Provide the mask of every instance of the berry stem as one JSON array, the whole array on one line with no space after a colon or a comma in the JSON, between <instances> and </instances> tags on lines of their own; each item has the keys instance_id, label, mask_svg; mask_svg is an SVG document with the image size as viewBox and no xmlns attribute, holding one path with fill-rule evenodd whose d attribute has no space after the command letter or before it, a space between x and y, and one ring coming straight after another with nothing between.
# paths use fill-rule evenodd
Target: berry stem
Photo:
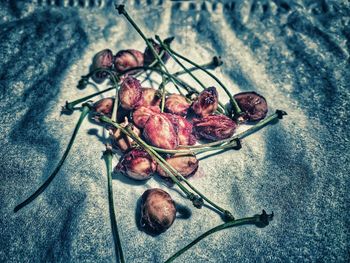
<instances>
[{"instance_id":1,"label":"berry stem","mask_svg":"<svg viewBox=\"0 0 350 263\"><path fill-rule=\"evenodd\" d=\"M88 78L92 76L94 73L101 72L105 72L109 74L112 81L114 85L113 86L106 89L89 95L71 102L66 102L65 106L62 109L63 112L71 112L75 110L75 106L80 103L84 102L94 97L114 89L118 89L118 82L119 76L115 76L115 75L112 71L105 69L99 68L92 71L88 74L86 76L82 76L82 79L80 80L78 85L86 85L81 83L83 82L87 82Z\"/></svg>"},{"instance_id":2,"label":"berry stem","mask_svg":"<svg viewBox=\"0 0 350 263\"><path fill-rule=\"evenodd\" d=\"M230 99L230 102L233 108L235 117L238 119L240 116L242 112L238 104L232 95L223 83L213 74L206 69L196 63L185 57L176 52L169 46L168 45L168 50L176 56L182 59L196 67L200 69L206 73L216 81L224 90Z\"/></svg>"},{"instance_id":3,"label":"berry stem","mask_svg":"<svg viewBox=\"0 0 350 263\"><path fill-rule=\"evenodd\" d=\"M113 155L111 150L107 148L103 155L106 163L107 172L108 194L108 199L111 225L113 236L115 248L115 252L118 260L116 261L123 263L125 263L122 247L117 225L116 216L114 205L113 193L112 176L112 161Z\"/></svg>"},{"instance_id":4,"label":"berry stem","mask_svg":"<svg viewBox=\"0 0 350 263\"><path fill-rule=\"evenodd\" d=\"M166 167L161 163L162 157L159 158L153 154L148 145L135 134L130 130L128 130L117 123L112 121L111 119L105 116L102 116L98 119L101 121L109 124L119 129L125 134L130 137L134 139L141 147L145 149L145 151L153 157L154 156L155 161L168 173L171 178L179 187L185 194L188 197L192 195L194 195L186 189L175 176L171 173L167 167Z\"/></svg>"},{"instance_id":5,"label":"berry stem","mask_svg":"<svg viewBox=\"0 0 350 263\"><path fill-rule=\"evenodd\" d=\"M49 185L58 173L64 162L73 144L80 127L83 121L88 114L90 110L90 106L88 105L84 105L79 119L74 130L70 140L66 149L63 155L54 171L52 173L38 189L29 197L24 201L18 205L14 208L14 212L16 212L23 208L23 207L27 205L37 198Z\"/></svg>"},{"instance_id":6,"label":"berry stem","mask_svg":"<svg viewBox=\"0 0 350 263\"><path fill-rule=\"evenodd\" d=\"M273 218L273 213L269 215L268 215L264 209L261 215L255 215L252 217L243 218L235 220L232 220L223 224L217 226L205 232L194 240L189 244L177 252L168 259L164 263L169 263L174 261L174 260L206 237L212 234L225 229L234 227L242 225L253 224L259 227L264 227L268 225L269 223Z\"/></svg>"},{"instance_id":7,"label":"berry stem","mask_svg":"<svg viewBox=\"0 0 350 263\"><path fill-rule=\"evenodd\" d=\"M177 177L183 181L197 194L214 208L219 211L224 215L225 219L234 219L230 212L224 209L217 205L198 190L185 178L174 168L168 163L154 150L138 136L133 132L130 126L124 128L107 117L105 116L101 116L100 121L108 123L119 129L127 135L134 139L142 148L149 153L171 178L185 193L188 198L192 198L195 196L185 188L180 182Z\"/></svg>"},{"instance_id":8,"label":"berry stem","mask_svg":"<svg viewBox=\"0 0 350 263\"><path fill-rule=\"evenodd\" d=\"M151 51L153 55L158 61L159 65L164 69L164 71L171 75L165 65L161 58L154 48L152 44L139 27L129 15L127 11L125 10L125 6L123 5L119 5L115 4L117 5L115 6L119 13L120 14L124 15L124 16L144 40ZM171 80L176 88L176 86L177 86L172 77Z\"/></svg>"},{"instance_id":9,"label":"berry stem","mask_svg":"<svg viewBox=\"0 0 350 263\"><path fill-rule=\"evenodd\" d=\"M214 56L216 57L213 57L212 61L209 62L201 65L200 66L206 69L213 70L217 67L221 66L223 64L220 57ZM191 72L198 70L200 69L197 67L186 68L188 69L186 70L182 70L174 73L173 75L175 76L179 76L188 73L187 70Z\"/></svg>"},{"instance_id":10,"label":"berry stem","mask_svg":"<svg viewBox=\"0 0 350 263\"><path fill-rule=\"evenodd\" d=\"M177 63L182 67L184 71L190 75L202 88L204 91L206 88L206 87L196 76L181 63L171 51L168 47L169 46L163 43L163 42L157 34L155 37L156 39L159 43L168 53L174 60ZM227 113L224 106L219 100L219 105L222 107L225 112L225 115L228 115L228 111Z\"/></svg>"},{"instance_id":11,"label":"berry stem","mask_svg":"<svg viewBox=\"0 0 350 263\"><path fill-rule=\"evenodd\" d=\"M276 110L276 112L275 113L260 121L258 123L246 130L227 139L217 141L209 143L199 145L189 146L181 146L184 148L188 148L192 150L199 148L216 146L225 143L233 141L233 140L242 139L246 137L251 134L256 132L267 125L279 119L282 119L282 117L288 114L284 111L280 110Z\"/></svg>"}]
</instances>

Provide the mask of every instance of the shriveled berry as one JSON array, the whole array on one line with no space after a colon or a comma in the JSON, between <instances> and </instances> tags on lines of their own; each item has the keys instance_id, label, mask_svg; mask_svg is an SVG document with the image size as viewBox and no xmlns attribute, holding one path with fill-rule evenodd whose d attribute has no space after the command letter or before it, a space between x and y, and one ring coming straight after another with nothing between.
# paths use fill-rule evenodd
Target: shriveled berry
<instances>
[{"instance_id":1,"label":"shriveled berry","mask_svg":"<svg viewBox=\"0 0 350 263\"><path fill-rule=\"evenodd\" d=\"M183 176L187 177L192 175L197 171L199 162L195 155L187 154L189 155L177 154L174 155L165 159L167 163L168 163ZM161 176L165 177L169 177L169 175L160 167L162 166L157 165L157 171Z\"/></svg>"},{"instance_id":2,"label":"shriveled berry","mask_svg":"<svg viewBox=\"0 0 350 263\"><path fill-rule=\"evenodd\" d=\"M159 95L157 90L152 88L142 88L142 98L140 106L150 107L151 106L159 106L161 101L161 96Z\"/></svg>"},{"instance_id":3,"label":"shriveled berry","mask_svg":"<svg viewBox=\"0 0 350 263\"><path fill-rule=\"evenodd\" d=\"M209 140L214 141L225 139L231 137L234 133L237 126L235 122L223 114L217 115L209 115L205 117L198 119L193 119L193 125L195 134L198 139L205 139Z\"/></svg>"},{"instance_id":4,"label":"shriveled berry","mask_svg":"<svg viewBox=\"0 0 350 263\"><path fill-rule=\"evenodd\" d=\"M144 58L143 53L137 50L132 49L128 49L126 50L122 50L118 52L115 56L114 65L117 72L121 72L131 68L143 66L144 64ZM138 71L131 71L127 73L130 74L134 74Z\"/></svg>"},{"instance_id":5,"label":"shriveled berry","mask_svg":"<svg viewBox=\"0 0 350 263\"><path fill-rule=\"evenodd\" d=\"M145 180L150 178L156 169L156 163L152 158L146 151L138 149L132 149L122 156L118 164L115 168L115 171L118 171L133 179L140 180Z\"/></svg>"},{"instance_id":6,"label":"shriveled berry","mask_svg":"<svg viewBox=\"0 0 350 263\"><path fill-rule=\"evenodd\" d=\"M265 118L267 114L268 110L268 106L266 101L264 97L260 95L255 92L241 92L243 93L236 94L234 97L244 114L243 115L243 119L247 121L258 121Z\"/></svg>"},{"instance_id":7,"label":"shriveled berry","mask_svg":"<svg viewBox=\"0 0 350 263\"><path fill-rule=\"evenodd\" d=\"M99 68L104 69L111 69L114 60L112 51L108 49L104 49L96 54L95 55L93 59L92 68L92 70L95 70ZM98 71L100 72L97 72L92 75L92 79L97 83L101 83L108 77L108 73L102 71Z\"/></svg>"},{"instance_id":8,"label":"shriveled berry","mask_svg":"<svg viewBox=\"0 0 350 263\"><path fill-rule=\"evenodd\" d=\"M147 66L151 64L156 60L150 48L147 46L144 52L144 64ZM151 43L157 54L160 55L161 53L164 49L156 42L152 39L148 39ZM166 63L170 57L168 53L166 52L165 51L163 55L161 58L164 63Z\"/></svg>"},{"instance_id":9,"label":"shriveled berry","mask_svg":"<svg viewBox=\"0 0 350 263\"><path fill-rule=\"evenodd\" d=\"M177 94L172 94L166 98L165 105L165 111L170 113L179 115L184 116L188 113L187 112L191 105L184 96Z\"/></svg>"},{"instance_id":10,"label":"shriveled berry","mask_svg":"<svg viewBox=\"0 0 350 263\"><path fill-rule=\"evenodd\" d=\"M108 97L110 98L105 98L100 100L95 103L94 103L93 107L95 112L101 114L105 115L109 117L112 115L113 108L114 104L114 98Z\"/></svg>"},{"instance_id":11,"label":"shriveled berry","mask_svg":"<svg viewBox=\"0 0 350 263\"><path fill-rule=\"evenodd\" d=\"M142 228L147 232L154 234L159 234L166 231L173 223L175 219L176 215L176 208L175 203L171 197L168 193L158 188L154 188L145 191L141 198L141 218L140 223Z\"/></svg>"},{"instance_id":12,"label":"shriveled berry","mask_svg":"<svg viewBox=\"0 0 350 263\"><path fill-rule=\"evenodd\" d=\"M123 152L125 152L131 149L135 144L134 140L130 137L126 135L119 129L114 129L110 131L111 133L112 141L112 145ZM141 136L141 132L137 127L133 125L132 127L132 131L138 136ZM124 122L119 124L123 127L126 127L129 123L128 119L126 117L124 121Z\"/></svg>"},{"instance_id":13,"label":"shriveled berry","mask_svg":"<svg viewBox=\"0 0 350 263\"><path fill-rule=\"evenodd\" d=\"M218 106L218 95L217 91L215 87L209 87L200 93L197 99L193 102L192 107L193 111L198 115L202 117L206 116L213 113L217 110Z\"/></svg>"},{"instance_id":14,"label":"shriveled berry","mask_svg":"<svg viewBox=\"0 0 350 263\"><path fill-rule=\"evenodd\" d=\"M132 115L132 118L135 125L140 128L144 128L144 127L150 116L154 115L155 114L160 113L160 108L156 106L151 107L147 107L141 106L134 111Z\"/></svg>"},{"instance_id":15,"label":"shriveled berry","mask_svg":"<svg viewBox=\"0 0 350 263\"><path fill-rule=\"evenodd\" d=\"M137 107L138 107L141 102L142 96L142 88L140 82L135 78L129 76L125 78L120 87L119 93L119 100L120 104L124 109L131 110Z\"/></svg>"},{"instance_id":16,"label":"shriveled berry","mask_svg":"<svg viewBox=\"0 0 350 263\"><path fill-rule=\"evenodd\" d=\"M196 143L196 139L194 135L193 134L193 126L191 122L190 122L185 118L179 115L172 114L168 113L165 113L165 115L172 123L178 136L179 143L179 147L181 145L193 145Z\"/></svg>"},{"instance_id":17,"label":"shriveled berry","mask_svg":"<svg viewBox=\"0 0 350 263\"><path fill-rule=\"evenodd\" d=\"M172 123L165 114L160 114L162 113L150 116L144 127L143 134L147 142L154 146L165 149L175 149L178 145L178 137L175 128Z\"/></svg>"}]
</instances>

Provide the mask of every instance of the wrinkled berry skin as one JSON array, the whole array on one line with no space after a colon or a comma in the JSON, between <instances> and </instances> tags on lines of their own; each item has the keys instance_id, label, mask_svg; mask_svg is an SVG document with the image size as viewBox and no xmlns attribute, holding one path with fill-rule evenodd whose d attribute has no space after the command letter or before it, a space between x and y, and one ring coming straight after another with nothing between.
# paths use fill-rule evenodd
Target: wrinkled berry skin
<instances>
[{"instance_id":1,"label":"wrinkled berry skin","mask_svg":"<svg viewBox=\"0 0 350 263\"><path fill-rule=\"evenodd\" d=\"M196 142L196 138L193 134L193 125L188 120L181 116L177 116L178 120L178 131L179 145L194 145Z\"/></svg>"},{"instance_id":2,"label":"wrinkled berry skin","mask_svg":"<svg viewBox=\"0 0 350 263\"><path fill-rule=\"evenodd\" d=\"M123 152L125 152L129 150L133 147L135 143L133 139L126 135L119 129L112 129L114 130L111 130L112 146L116 148ZM133 125L132 127L132 131L138 136L141 136L141 132L137 127ZM126 127L129 123L127 118L125 118L124 122L119 124L123 127Z\"/></svg>"},{"instance_id":3,"label":"wrinkled berry skin","mask_svg":"<svg viewBox=\"0 0 350 263\"><path fill-rule=\"evenodd\" d=\"M173 223L175 219L176 215L176 208L175 203L167 192L157 188L153 188L148 190L144 192L141 198L141 218L140 223L142 228L147 232L157 235L161 233L166 231Z\"/></svg>"},{"instance_id":4,"label":"wrinkled berry skin","mask_svg":"<svg viewBox=\"0 0 350 263\"><path fill-rule=\"evenodd\" d=\"M135 78L129 76L129 77L125 78L120 87L119 92L119 100L121 107L122 107L127 110L131 110L137 107L138 107L141 102L142 96L142 88L140 82Z\"/></svg>"},{"instance_id":5,"label":"wrinkled berry skin","mask_svg":"<svg viewBox=\"0 0 350 263\"><path fill-rule=\"evenodd\" d=\"M160 113L160 108L156 106L150 107L146 107L142 106L138 108L133 112L132 117L134 123L137 127L142 129L145 125L148 120L152 115Z\"/></svg>"},{"instance_id":6,"label":"wrinkled berry skin","mask_svg":"<svg viewBox=\"0 0 350 263\"><path fill-rule=\"evenodd\" d=\"M117 53L114 58L114 65L115 69L117 72L121 72L131 68L138 67L140 67L144 65L144 58L143 53L137 50L131 49L127 49L129 50L122 50ZM130 74L134 74L138 71L131 71L127 73Z\"/></svg>"},{"instance_id":7,"label":"wrinkled berry skin","mask_svg":"<svg viewBox=\"0 0 350 263\"><path fill-rule=\"evenodd\" d=\"M114 102L114 98L105 98L100 100L95 103L94 103L93 107L95 112L101 114L105 115L109 117L111 117L113 109Z\"/></svg>"},{"instance_id":8,"label":"wrinkled berry skin","mask_svg":"<svg viewBox=\"0 0 350 263\"><path fill-rule=\"evenodd\" d=\"M172 94L166 98L165 105L165 111L169 113L184 116L188 113L187 112L191 105L186 99L184 96L177 94Z\"/></svg>"},{"instance_id":9,"label":"wrinkled berry skin","mask_svg":"<svg viewBox=\"0 0 350 263\"><path fill-rule=\"evenodd\" d=\"M188 177L192 175L197 171L199 162L195 155L190 155L192 154L186 155L181 155L183 154L175 155L166 158L167 163L168 163L184 177ZM157 171L161 176L165 177L169 177L169 176L158 164L157 167Z\"/></svg>"},{"instance_id":10,"label":"wrinkled berry skin","mask_svg":"<svg viewBox=\"0 0 350 263\"><path fill-rule=\"evenodd\" d=\"M198 139L205 139L209 140L214 141L225 139L231 137L234 133L237 126L235 122L223 114L217 115L209 115L203 118L197 119L193 119L193 125L195 134Z\"/></svg>"},{"instance_id":11,"label":"wrinkled berry skin","mask_svg":"<svg viewBox=\"0 0 350 263\"><path fill-rule=\"evenodd\" d=\"M99 68L107 69L111 69L114 60L112 51L108 49L104 49L96 54L93 59L92 68L92 70ZM97 72L93 74L92 78L95 82L99 84L101 83L108 77L108 73L101 71L102 72Z\"/></svg>"},{"instance_id":12,"label":"wrinkled berry skin","mask_svg":"<svg viewBox=\"0 0 350 263\"><path fill-rule=\"evenodd\" d=\"M218 106L218 95L217 91L215 87L209 87L200 93L196 101L194 101L192 105L192 109L197 115L202 117L207 116L214 113L217 110Z\"/></svg>"},{"instance_id":13,"label":"wrinkled berry skin","mask_svg":"<svg viewBox=\"0 0 350 263\"><path fill-rule=\"evenodd\" d=\"M178 138L179 146L184 145L193 145L196 143L196 139L194 135L193 134L193 125L185 118L181 116L173 114L165 113L164 115L170 120L173 125L178 136Z\"/></svg>"},{"instance_id":14,"label":"wrinkled berry skin","mask_svg":"<svg viewBox=\"0 0 350 263\"><path fill-rule=\"evenodd\" d=\"M144 65L148 66L156 59L153 54L150 48L147 46L144 52ZM153 47L158 55L162 52L163 48L157 43L152 39L149 39ZM168 53L166 52L164 52L164 54L161 58L164 63L166 63L170 57Z\"/></svg>"},{"instance_id":15,"label":"wrinkled berry skin","mask_svg":"<svg viewBox=\"0 0 350 263\"><path fill-rule=\"evenodd\" d=\"M153 106L157 106L159 107L161 101L161 97L159 95L157 90L152 88L142 88L142 99L140 105L141 106L148 107Z\"/></svg>"},{"instance_id":16,"label":"wrinkled berry skin","mask_svg":"<svg viewBox=\"0 0 350 263\"><path fill-rule=\"evenodd\" d=\"M147 142L153 146L165 149L175 149L178 145L178 138L177 134L176 129L172 123L165 114L159 114L150 116L144 127L143 135Z\"/></svg>"},{"instance_id":17,"label":"wrinkled berry skin","mask_svg":"<svg viewBox=\"0 0 350 263\"><path fill-rule=\"evenodd\" d=\"M243 119L246 121L258 121L265 118L267 114L268 110L268 106L266 101L264 97L254 92L243 92L238 94L234 95L234 97L244 114L243 115Z\"/></svg>"},{"instance_id":18,"label":"wrinkled berry skin","mask_svg":"<svg viewBox=\"0 0 350 263\"><path fill-rule=\"evenodd\" d=\"M138 180L146 180L150 178L156 169L156 163L146 151L138 149L132 149L122 156L118 164L115 168L115 170L120 172L133 179Z\"/></svg>"}]
</instances>

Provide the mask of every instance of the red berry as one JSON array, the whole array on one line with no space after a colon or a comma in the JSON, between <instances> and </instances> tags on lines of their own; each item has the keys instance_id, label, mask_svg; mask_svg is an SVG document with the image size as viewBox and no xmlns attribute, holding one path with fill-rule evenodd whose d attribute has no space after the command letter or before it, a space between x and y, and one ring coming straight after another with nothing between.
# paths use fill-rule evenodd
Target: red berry
<instances>
[{"instance_id":1,"label":"red berry","mask_svg":"<svg viewBox=\"0 0 350 263\"><path fill-rule=\"evenodd\" d=\"M156 147L167 149L175 149L178 145L178 137L176 132L176 128L173 124L168 118L165 114L160 113L160 114L151 115L146 123L144 127L143 134L147 142Z\"/></svg>"},{"instance_id":2,"label":"red berry","mask_svg":"<svg viewBox=\"0 0 350 263\"><path fill-rule=\"evenodd\" d=\"M119 100L120 104L124 109L131 110L138 107L141 102L142 96L142 88L140 82L136 78L130 77L126 77L128 78L125 78L120 87L119 92Z\"/></svg>"},{"instance_id":3,"label":"red berry","mask_svg":"<svg viewBox=\"0 0 350 263\"><path fill-rule=\"evenodd\" d=\"M264 97L254 92L241 92L243 93L236 94L234 97L242 111L243 111L243 119L247 121L258 121L265 118L267 114L268 110L268 106L266 101Z\"/></svg>"},{"instance_id":4,"label":"red berry","mask_svg":"<svg viewBox=\"0 0 350 263\"><path fill-rule=\"evenodd\" d=\"M193 124L196 137L200 139L205 139L209 140L214 141L225 139L230 137L233 135L237 125L233 120L222 114L217 115L209 115L203 118L197 119L193 119Z\"/></svg>"},{"instance_id":5,"label":"red berry","mask_svg":"<svg viewBox=\"0 0 350 263\"><path fill-rule=\"evenodd\" d=\"M217 110L218 106L218 94L215 87L209 87L200 93L197 99L193 102L192 107L193 111L198 115L202 117L206 116L213 113Z\"/></svg>"},{"instance_id":6,"label":"red berry","mask_svg":"<svg viewBox=\"0 0 350 263\"><path fill-rule=\"evenodd\" d=\"M146 151L138 149L132 149L123 156L120 159L118 164L115 168L115 170L120 172L133 179L140 180L145 180L150 178L156 169L156 163L152 158Z\"/></svg>"}]
</instances>

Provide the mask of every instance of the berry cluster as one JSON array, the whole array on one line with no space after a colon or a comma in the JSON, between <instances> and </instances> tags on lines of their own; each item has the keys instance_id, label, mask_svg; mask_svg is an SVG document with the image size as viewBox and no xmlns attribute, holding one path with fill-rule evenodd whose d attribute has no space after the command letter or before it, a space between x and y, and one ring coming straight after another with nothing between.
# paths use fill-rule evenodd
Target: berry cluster
<instances>
[{"instance_id":1,"label":"berry cluster","mask_svg":"<svg viewBox=\"0 0 350 263\"><path fill-rule=\"evenodd\" d=\"M83 120L90 114L95 121L109 130L110 141L104 154L107 166L111 220L117 254L120 261L124 263L124 259L115 216L111 183L113 170L135 180L148 180L156 173L166 180L173 181L197 209L201 208L204 203L220 213L225 223L209 231L169 259L171 261L207 235L226 228L247 223L265 227L272 219L273 214L269 215L264 212L260 215L236 220L229 211L219 206L196 188L187 178L197 171L199 164L197 155L204 152L215 151L218 155L222 150L241 149L241 139L270 123L282 118L287 113L279 110L269 116L267 103L264 97L252 91L232 95L227 87L210 71L221 65L222 61L217 57L207 64L199 65L175 51L170 46L174 38L162 40L157 36L153 39L147 38L127 13L123 5L118 5L117 10L126 17L145 41L146 45L144 52L133 49L121 50L114 55L110 49L102 50L94 56L91 72L79 81L78 88L84 88L91 79L97 84L107 81L111 87L66 104L64 112L72 112L78 109L82 112L66 151L55 170L35 193L15 208L16 212L32 201L43 192L58 173L68 154ZM148 233L155 235L165 231L173 224L177 212L176 205L169 194L163 190L155 188L146 191L141 198L140 225ZM157 89L143 86L142 78L147 74L146 80L154 71L163 78ZM192 72L202 70L217 82L217 87L204 85ZM110 90L116 90L115 96L105 98L93 103L87 100ZM171 74L165 64L171 59L184 69ZM184 74L188 74L197 82L201 90L190 85L179 77ZM228 104L220 102L217 88L222 88L230 100ZM112 169L112 157L117 151L122 153L118 164ZM240 133L235 133L238 126L249 123L251 127ZM168 83L174 86L178 92L168 92ZM182 61L191 64L191 68L184 65Z\"/></svg>"}]
</instances>

